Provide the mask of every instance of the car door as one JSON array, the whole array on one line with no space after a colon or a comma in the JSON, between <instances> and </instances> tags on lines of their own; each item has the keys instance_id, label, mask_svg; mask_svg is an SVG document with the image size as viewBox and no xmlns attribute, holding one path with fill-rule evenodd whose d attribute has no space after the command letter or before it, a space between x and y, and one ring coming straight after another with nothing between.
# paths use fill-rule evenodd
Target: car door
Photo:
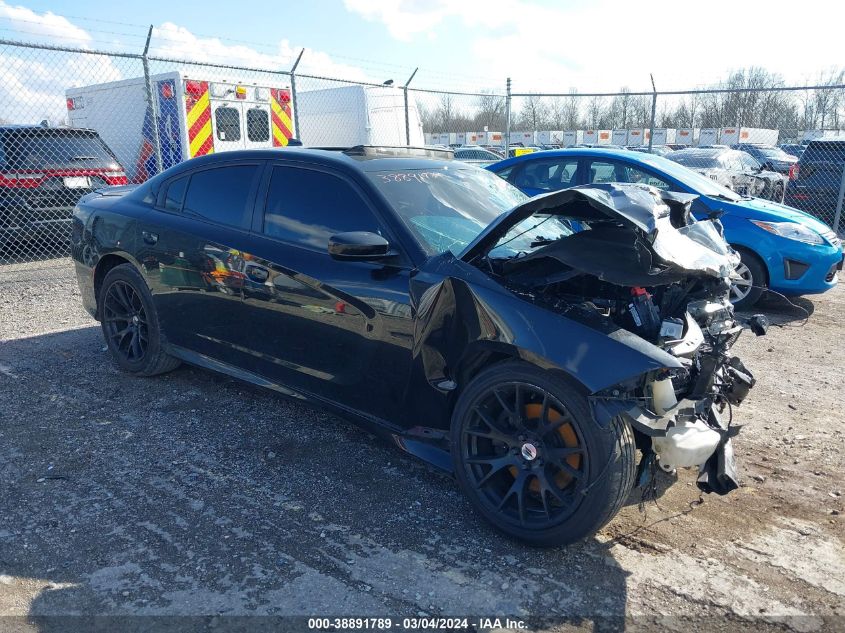
<instances>
[{"instance_id":1,"label":"car door","mask_svg":"<svg viewBox=\"0 0 845 633\"><path fill-rule=\"evenodd\" d=\"M280 161L268 165L262 188L262 208L256 220L245 267L244 298L245 347L250 357L250 370L297 391L315 395L382 419L390 420L402 418L403 392L410 369L413 327L409 293L410 264L396 241L390 222L353 178L319 166ZM396 250L396 255L386 262L340 261L329 256L327 248L330 236L354 230L382 234Z\"/></svg>"},{"instance_id":2,"label":"car door","mask_svg":"<svg viewBox=\"0 0 845 633\"><path fill-rule=\"evenodd\" d=\"M540 159L527 160L518 164L509 172L507 179L526 194L532 196L568 188L578 184L578 157L552 157Z\"/></svg>"},{"instance_id":3,"label":"car door","mask_svg":"<svg viewBox=\"0 0 845 633\"><path fill-rule=\"evenodd\" d=\"M252 222L252 215L264 165L263 161L233 161L210 165L184 173L165 182L160 189L155 208L140 219L141 246L138 256L150 287L163 330L170 344L234 365L240 365L245 325L242 319L242 300L246 266L249 256L244 249Z\"/></svg>"}]
</instances>

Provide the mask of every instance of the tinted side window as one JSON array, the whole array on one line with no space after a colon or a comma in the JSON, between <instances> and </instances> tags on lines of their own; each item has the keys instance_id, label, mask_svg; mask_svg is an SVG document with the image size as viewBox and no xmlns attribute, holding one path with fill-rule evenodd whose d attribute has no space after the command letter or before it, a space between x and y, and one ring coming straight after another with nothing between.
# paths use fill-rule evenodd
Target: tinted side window
<instances>
[{"instance_id":1,"label":"tinted side window","mask_svg":"<svg viewBox=\"0 0 845 633\"><path fill-rule=\"evenodd\" d=\"M548 191L554 191L571 187L577 185L576 176L578 161L577 157L570 159L544 160L536 160L525 163L523 168L515 175L512 181L514 185L521 188L538 189Z\"/></svg>"},{"instance_id":2,"label":"tinted side window","mask_svg":"<svg viewBox=\"0 0 845 633\"><path fill-rule=\"evenodd\" d=\"M258 165L234 165L194 172L191 176L184 203L184 213L189 213L217 223L243 228L249 228L249 212L248 205L251 191L259 169Z\"/></svg>"},{"instance_id":3,"label":"tinted side window","mask_svg":"<svg viewBox=\"0 0 845 633\"><path fill-rule=\"evenodd\" d=\"M265 211L263 231L267 235L300 245L325 250L332 235L352 231L365 231L383 234L379 223L368 206L356 190L343 179L323 172L303 168L278 166L273 168Z\"/></svg>"},{"instance_id":4,"label":"tinted side window","mask_svg":"<svg viewBox=\"0 0 845 633\"><path fill-rule=\"evenodd\" d=\"M237 141L241 139L240 120L240 113L238 109L224 106L220 106L215 109L216 127L216 135L219 140L230 141Z\"/></svg>"},{"instance_id":5,"label":"tinted side window","mask_svg":"<svg viewBox=\"0 0 845 633\"><path fill-rule=\"evenodd\" d=\"M188 182L189 176L185 176L172 181L169 185L165 194L164 209L177 212L181 210Z\"/></svg>"},{"instance_id":6,"label":"tinted side window","mask_svg":"<svg viewBox=\"0 0 845 633\"><path fill-rule=\"evenodd\" d=\"M259 108L254 108L247 111L246 117L247 133L248 140L252 142L265 142L269 140L270 136L269 115L267 111Z\"/></svg>"},{"instance_id":7,"label":"tinted side window","mask_svg":"<svg viewBox=\"0 0 845 633\"><path fill-rule=\"evenodd\" d=\"M616 174L616 166L614 163L603 161L593 161L590 163L589 174L589 183L602 183L617 182L621 179Z\"/></svg>"},{"instance_id":8,"label":"tinted side window","mask_svg":"<svg viewBox=\"0 0 845 633\"><path fill-rule=\"evenodd\" d=\"M649 185L662 190L671 190L670 185L664 180L645 171L629 165L619 167L621 167L626 177L624 182Z\"/></svg>"}]
</instances>

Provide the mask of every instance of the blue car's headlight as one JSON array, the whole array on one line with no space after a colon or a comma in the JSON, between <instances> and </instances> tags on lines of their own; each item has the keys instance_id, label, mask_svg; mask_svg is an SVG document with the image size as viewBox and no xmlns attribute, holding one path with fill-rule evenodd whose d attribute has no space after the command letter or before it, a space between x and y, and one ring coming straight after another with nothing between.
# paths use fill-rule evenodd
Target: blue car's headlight
<instances>
[{"instance_id":1,"label":"blue car's headlight","mask_svg":"<svg viewBox=\"0 0 845 633\"><path fill-rule=\"evenodd\" d=\"M773 234L786 238L814 245L823 245L824 241L821 235L809 228L801 224L793 222L770 222L749 220L755 225Z\"/></svg>"}]
</instances>

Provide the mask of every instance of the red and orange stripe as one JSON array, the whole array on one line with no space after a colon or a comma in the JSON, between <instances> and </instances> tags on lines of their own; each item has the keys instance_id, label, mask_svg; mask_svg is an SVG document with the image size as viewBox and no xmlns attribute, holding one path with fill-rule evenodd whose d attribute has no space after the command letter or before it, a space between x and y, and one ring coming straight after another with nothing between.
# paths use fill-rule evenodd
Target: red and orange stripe
<instances>
[{"instance_id":1,"label":"red and orange stripe","mask_svg":"<svg viewBox=\"0 0 845 633\"><path fill-rule=\"evenodd\" d=\"M198 97L190 94L186 96L186 108L190 157L206 155L214 152L212 129L209 87L208 82L198 82L203 90Z\"/></svg>"},{"instance_id":2,"label":"red and orange stripe","mask_svg":"<svg viewBox=\"0 0 845 633\"><path fill-rule=\"evenodd\" d=\"M290 139L293 135L292 131L293 129L290 99L290 92L286 89L271 89L271 116L273 143L273 147L282 147L287 146Z\"/></svg>"}]
</instances>

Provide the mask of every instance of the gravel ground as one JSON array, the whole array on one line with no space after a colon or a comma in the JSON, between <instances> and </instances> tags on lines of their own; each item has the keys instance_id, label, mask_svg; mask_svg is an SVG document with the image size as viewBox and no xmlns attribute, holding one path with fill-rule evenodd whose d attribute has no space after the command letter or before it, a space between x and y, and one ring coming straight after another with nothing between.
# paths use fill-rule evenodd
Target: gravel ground
<instances>
[{"instance_id":1,"label":"gravel ground","mask_svg":"<svg viewBox=\"0 0 845 633\"><path fill-rule=\"evenodd\" d=\"M647 628L842 630L845 625L845 551L842 514L845 488L842 417L845 398L843 328L845 288L797 303L813 313L803 328L800 310L773 300L761 306L776 324L764 339L745 334L736 349L758 378L758 385L734 417L745 426L736 443L744 487L727 497L699 496L692 471L680 471L672 488L662 485L660 499L641 505L638 491L616 519L590 541L567 549L537 550L517 544L488 529L471 510L451 480L331 414L212 373L187 366L153 380L127 377L109 363L99 327L82 309L70 264L60 260L49 265L0 268L0 615L0 626L24 630L68 630L71 621L37 616L92 615L342 615L412 617L422 614L517 617L537 630Z\"/></svg>"}]
</instances>

